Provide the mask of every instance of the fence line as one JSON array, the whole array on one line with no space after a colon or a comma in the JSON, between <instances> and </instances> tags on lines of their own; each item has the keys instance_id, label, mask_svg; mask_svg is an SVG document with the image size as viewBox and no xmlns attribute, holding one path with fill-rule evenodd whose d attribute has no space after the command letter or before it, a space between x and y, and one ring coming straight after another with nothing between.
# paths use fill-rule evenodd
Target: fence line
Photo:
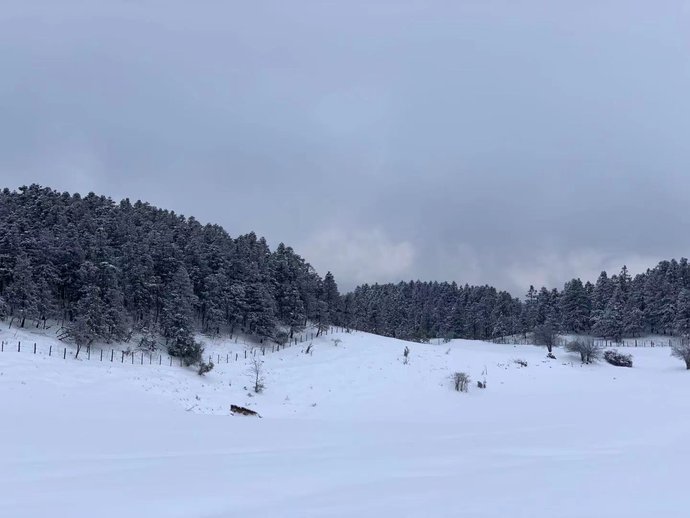
<instances>
[{"instance_id":1,"label":"fence line","mask_svg":"<svg viewBox=\"0 0 690 518\"><path fill-rule=\"evenodd\" d=\"M134 351L110 348L110 354L106 353L108 348L99 347L83 346L78 348L70 347L70 353L74 358L101 363L150 365L166 366L183 365L183 359L159 352L136 349ZM270 348L265 344L250 344L243 342L245 346L243 359L247 359L248 355L257 356L264 356L268 353L275 353L290 347L316 339L316 333L302 333L299 337L295 336L284 344L271 344ZM42 355L50 357L61 357L66 361L68 347L54 348L52 343L47 348L38 346L34 341L32 346L22 348L22 342L18 339L15 352L27 354ZM229 351L224 354L217 352L208 356L209 362L213 361L217 364L239 362L239 352L235 352L233 361L233 351ZM321 333L322 336L350 331L340 327L330 327ZM0 352L4 353L15 349L10 341L2 340L0 344ZM92 349L95 355L92 360Z\"/></svg>"},{"instance_id":2,"label":"fence line","mask_svg":"<svg viewBox=\"0 0 690 518\"><path fill-rule=\"evenodd\" d=\"M637 339L631 338L618 341L599 338L594 338L594 343L599 346L606 347L638 347L642 348L647 347L670 347L673 342L673 338L654 339ZM511 337L509 338L497 338L490 340L491 343L500 344L523 345L535 345L533 340L523 338ZM569 340L559 337L556 341L555 346L565 346Z\"/></svg>"}]
</instances>

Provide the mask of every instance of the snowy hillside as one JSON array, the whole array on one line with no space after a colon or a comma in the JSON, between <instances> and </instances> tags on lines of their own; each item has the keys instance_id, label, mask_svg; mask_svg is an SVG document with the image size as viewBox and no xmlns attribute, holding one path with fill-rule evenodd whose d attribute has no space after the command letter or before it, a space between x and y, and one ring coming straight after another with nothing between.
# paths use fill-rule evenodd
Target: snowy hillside
<instances>
[{"instance_id":1,"label":"snowy hillside","mask_svg":"<svg viewBox=\"0 0 690 518\"><path fill-rule=\"evenodd\" d=\"M245 360L243 346L228 341L206 342L206 354L221 360L205 378L155 357L110 361L110 348L76 359L51 337L2 329L5 350L0 354L0 517L102 516L229 517L233 516L300 517L316 516L611 517L685 516L685 468L690 455L690 373L663 348L632 348L636 367L622 370L603 363L581 367L578 358L557 348L557 360L545 360L545 349L459 340L445 345L412 344L362 333L331 334L313 342L313 351L305 355L306 343L262 355L265 392L252 395L251 350ZM454 392L450 378L454 371L465 371L473 378L468 394ZM264 419L230 416L230 404L251 407ZM403 348L410 346L410 364L403 364ZM487 390L478 389L475 381L487 379ZM513 362L517 358L527 361L527 368Z\"/></svg>"}]
</instances>

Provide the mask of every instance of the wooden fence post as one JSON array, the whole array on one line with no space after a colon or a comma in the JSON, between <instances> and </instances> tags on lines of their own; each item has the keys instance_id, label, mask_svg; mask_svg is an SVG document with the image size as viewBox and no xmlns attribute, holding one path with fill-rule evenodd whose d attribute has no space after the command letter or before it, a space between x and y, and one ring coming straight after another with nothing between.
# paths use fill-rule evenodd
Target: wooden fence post
<instances>
[{"instance_id":1,"label":"wooden fence post","mask_svg":"<svg viewBox=\"0 0 690 518\"><path fill-rule=\"evenodd\" d=\"M50 345L49 350L49 356L52 356L52 345Z\"/></svg>"},{"instance_id":2,"label":"wooden fence post","mask_svg":"<svg viewBox=\"0 0 690 518\"><path fill-rule=\"evenodd\" d=\"M110 361L113 362L114 356L114 349L111 349L111 357Z\"/></svg>"},{"instance_id":3,"label":"wooden fence post","mask_svg":"<svg viewBox=\"0 0 690 518\"><path fill-rule=\"evenodd\" d=\"M63 359L66 359L66 346L63 351Z\"/></svg>"},{"instance_id":4,"label":"wooden fence post","mask_svg":"<svg viewBox=\"0 0 690 518\"><path fill-rule=\"evenodd\" d=\"M121 363L125 362L124 361L124 351L121 351Z\"/></svg>"},{"instance_id":5,"label":"wooden fence post","mask_svg":"<svg viewBox=\"0 0 690 518\"><path fill-rule=\"evenodd\" d=\"M103 350L101 347L100 354L100 360L102 363L103 359Z\"/></svg>"},{"instance_id":6,"label":"wooden fence post","mask_svg":"<svg viewBox=\"0 0 690 518\"><path fill-rule=\"evenodd\" d=\"M20 352L21 348L21 342L18 342L18 352Z\"/></svg>"},{"instance_id":7,"label":"wooden fence post","mask_svg":"<svg viewBox=\"0 0 690 518\"><path fill-rule=\"evenodd\" d=\"M36 354L36 343L34 343L33 352L33 354Z\"/></svg>"},{"instance_id":8,"label":"wooden fence post","mask_svg":"<svg viewBox=\"0 0 690 518\"><path fill-rule=\"evenodd\" d=\"M235 361L238 361L238 353L236 353Z\"/></svg>"}]
</instances>

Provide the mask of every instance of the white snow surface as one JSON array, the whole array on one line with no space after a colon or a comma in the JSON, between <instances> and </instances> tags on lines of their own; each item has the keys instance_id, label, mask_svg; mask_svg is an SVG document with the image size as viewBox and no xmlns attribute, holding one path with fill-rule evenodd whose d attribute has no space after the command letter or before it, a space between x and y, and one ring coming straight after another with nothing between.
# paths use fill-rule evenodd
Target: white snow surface
<instances>
[{"instance_id":1,"label":"white snow surface","mask_svg":"<svg viewBox=\"0 0 690 518\"><path fill-rule=\"evenodd\" d=\"M465 517L500 518L687 517L688 468L690 455L690 372L664 348L630 348L636 364L632 370L601 363L582 367L576 357L557 349L558 360L546 360L544 348L458 340L442 345L413 344L362 333L337 333L315 340L313 354L305 355L305 343L263 356L266 390L250 397L251 380L243 347L230 341L206 341L207 353L223 359L205 378L178 366L141 364L139 355L135 364L109 361L109 346L101 363L98 349L75 360L72 349L63 360L63 344L47 335L3 329L0 336L6 343L0 358L0 517L357 517ZM449 376L456 371L467 371L473 380L468 394L454 392ZM229 415L231 403L251 407L263 415L262 419ZM405 345L411 349L409 366L401 361ZM486 378L487 389L477 389L476 381ZM518 367L515 358L527 360L528 367ZM336 348L331 339L343 340Z\"/></svg>"}]
</instances>

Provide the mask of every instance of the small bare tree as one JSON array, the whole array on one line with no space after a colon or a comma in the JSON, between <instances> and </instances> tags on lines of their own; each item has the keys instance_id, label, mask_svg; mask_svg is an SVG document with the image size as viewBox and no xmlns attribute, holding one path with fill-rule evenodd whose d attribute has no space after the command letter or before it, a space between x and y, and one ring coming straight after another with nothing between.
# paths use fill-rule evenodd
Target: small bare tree
<instances>
[{"instance_id":1,"label":"small bare tree","mask_svg":"<svg viewBox=\"0 0 690 518\"><path fill-rule=\"evenodd\" d=\"M342 340L337 338L333 339L332 340L333 343L335 347L339 346L342 342Z\"/></svg>"},{"instance_id":2,"label":"small bare tree","mask_svg":"<svg viewBox=\"0 0 690 518\"><path fill-rule=\"evenodd\" d=\"M403 364L405 364L405 365L409 363L409 356L410 350L408 346L406 346L403 353Z\"/></svg>"},{"instance_id":3,"label":"small bare tree","mask_svg":"<svg viewBox=\"0 0 690 518\"><path fill-rule=\"evenodd\" d=\"M464 372L455 372L453 376L454 386L456 391L463 392L467 392L469 384L471 380L469 375Z\"/></svg>"},{"instance_id":4,"label":"small bare tree","mask_svg":"<svg viewBox=\"0 0 690 518\"><path fill-rule=\"evenodd\" d=\"M566 344L566 350L570 352L579 353L583 364L589 364L600 358L601 354L601 347L591 338L581 338L571 341Z\"/></svg>"},{"instance_id":5,"label":"small bare tree","mask_svg":"<svg viewBox=\"0 0 690 518\"><path fill-rule=\"evenodd\" d=\"M549 354L553 354L553 349L557 344L557 340L558 336L555 327L549 322L536 326L534 330L534 340L537 345L546 346Z\"/></svg>"},{"instance_id":6,"label":"small bare tree","mask_svg":"<svg viewBox=\"0 0 690 518\"><path fill-rule=\"evenodd\" d=\"M258 394L262 392L265 387L264 383L263 368L263 362L260 357L252 356L250 360L250 373L253 379L254 385L254 392Z\"/></svg>"},{"instance_id":7,"label":"small bare tree","mask_svg":"<svg viewBox=\"0 0 690 518\"><path fill-rule=\"evenodd\" d=\"M687 370L690 370L690 339L685 338L671 342L671 351L672 356L682 360L685 362Z\"/></svg>"}]
</instances>

